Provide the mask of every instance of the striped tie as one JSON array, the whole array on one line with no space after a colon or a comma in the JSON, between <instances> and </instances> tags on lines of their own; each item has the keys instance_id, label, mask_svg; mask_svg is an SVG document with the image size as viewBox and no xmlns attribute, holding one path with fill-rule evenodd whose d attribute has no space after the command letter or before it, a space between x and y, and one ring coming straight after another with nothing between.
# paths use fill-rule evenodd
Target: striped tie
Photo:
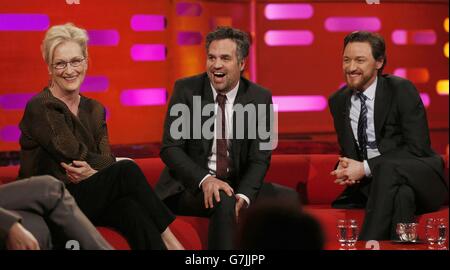
<instances>
[{"instance_id":1,"label":"striped tie","mask_svg":"<svg viewBox=\"0 0 450 270\"><path fill-rule=\"evenodd\" d=\"M225 105L227 99L226 95L218 94L216 100L220 108L220 113L216 116L218 116L217 121L217 129L220 129L220 133L216 133L216 178L223 180L227 179L228 175L228 170L230 166L230 160L227 154L226 124Z\"/></svg>"},{"instance_id":2,"label":"striped tie","mask_svg":"<svg viewBox=\"0 0 450 270\"><path fill-rule=\"evenodd\" d=\"M367 114L368 110L366 106L366 102L367 98L364 94L358 91L355 93L360 100L361 104L359 119L358 122L358 131L357 129L358 136L358 140L360 156L362 159L366 160L368 159L367 155L367 151L368 139L366 131L367 129Z\"/></svg>"}]
</instances>

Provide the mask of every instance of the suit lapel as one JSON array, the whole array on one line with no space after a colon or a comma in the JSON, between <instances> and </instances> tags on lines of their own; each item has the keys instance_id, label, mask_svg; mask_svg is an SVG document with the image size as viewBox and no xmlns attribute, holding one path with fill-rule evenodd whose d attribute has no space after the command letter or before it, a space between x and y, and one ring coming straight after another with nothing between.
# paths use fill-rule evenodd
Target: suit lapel
<instances>
[{"instance_id":1,"label":"suit lapel","mask_svg":"<svg viewBox=\"0 0 450 270\"><path fill-rule=\"evenodd\" d=\"M248 90L249 84L246 80L241 78L239 85L238 91L236 97L234 101L233 106L238 105L238 104L244 106L248 104L253 100L252 96L248 94ZM233 114L233 137L231 141L231 152L230 154L236 167L239 163L239 155L243 139L237 139L236 132L236 115L234 111ZM248 118L246 122L245 120L244 123L248 123ZM248 134L245 135L248 136ZM246 133L245 131L244 134Z\"/></svg>"},{"instance_id":2,"label":"suit lapel","mask_svg":"<svg viewBox=\"0 0 450 270\"><path fill-rule=\"evenodd\" d=\"M374 114L374 119L376 139L379 143L380 140L380 134L390 108L392 99L392 92L387 88L385 80L383 77L379 76L376 91L375 97Z\"/></svg>"},{"instance_id":3,"label":"suit lapel","mask_svg":"<svg viewBox=\"0 0 450 270\"><path fill-rule=\"evenodd\" d=\"M247 86L248 88L248 83L241 79L239 85L238 91L233 105L240 104L244 106L249 103L252 99L252 97L248 95Z\"/></svg>"},{"instance_id":4,"label":"suit lapel","mask_svg":"<svg viewBox=\"0 0 450 270\"><path fill-rule=\"evenodd\" d=\"M206 77L204 81L202 94L201 105L202 110L206 105L215 103L209 79ZM203 139L202 141L203 145L204 153L207 153L206 156L210 153L213 141L213 139ZM203 116L202 114L201 120L202 118L201 125L202 129L204 124L208 119L209 119L214 116L214 112L213 112L208 116Z\"/></svg>"}]
</instances>

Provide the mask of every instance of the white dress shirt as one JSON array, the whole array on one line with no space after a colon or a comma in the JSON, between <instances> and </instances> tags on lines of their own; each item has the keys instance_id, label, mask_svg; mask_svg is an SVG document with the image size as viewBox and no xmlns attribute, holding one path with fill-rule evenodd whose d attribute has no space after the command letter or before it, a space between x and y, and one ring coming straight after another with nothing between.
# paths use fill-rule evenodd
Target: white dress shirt
<instances>
[{"instance_id":1,"label":"white dress shirt","mask_svg":"<svg viewBox=\"0 0 450 270\"><path fill-rule=\"evenodd\" d=\"M374 114L375 98L377 82L377 77L374 81L363 93L367 98L366 103L367 111L367 129L366 131L368 139L368 142L375 142L376 140L374 120ZM361 102L355 92L351 98L351 102L350 117L351 125L354 136L359 145L358 138L358 123L360 112L361 106ZM378 148L374 148L368 147L367 152L368 159L370 159L380 155ZM367 160L363 160L365 173L367 177L371 176L371 172Z\"/></svg>"},{"instance_id":2,"label":"white dress shirt","mask_svg":"<svg viewBox=\"0 0 450 270\"><path fill-rule=\"evenodd\" d=\"M226 131L225 138L230 139L233 135L233 105L238 91L239 85L239 81L236 86L230 91L226 95L227 99L225 105L225 119ZM205 176L201 181L199 185L200 189L203 182L207 177L211 176L215 177L216 171L217 152L216 145L215 129L218 125L216 117L214 127L214 135L212 147L210 156L208 158L208 166L210 173ZM218 104L216 98L218 94L211 83L212 92L215 103L215 114L217 115ZM243 194L235 194L240 197L242 197L246 202L248 206L250 202L248 197ZM229 152L227 149L227 155L229 156ZM230 142L230 140L227 141Z\"/></svg>"}]
</instances>

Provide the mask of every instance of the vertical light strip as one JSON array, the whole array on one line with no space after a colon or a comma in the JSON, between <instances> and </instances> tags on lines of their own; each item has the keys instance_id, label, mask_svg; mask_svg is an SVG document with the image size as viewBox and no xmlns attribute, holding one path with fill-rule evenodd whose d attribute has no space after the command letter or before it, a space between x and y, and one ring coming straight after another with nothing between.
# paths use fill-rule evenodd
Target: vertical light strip
<instances>
[{"instance_id":1,"label":"vertical light strip","mask_svg":"<svg viewBox=\"0 0 450 270\"><path fill-rule=\"evenodd\" d=\"M426 93L420 93L420 96L425 107L428 108L430 106L431 100L428 94Z\"/></svg>"},{"instance_id":2,"label":"vertical light strip","mask_svg":"<svg viewBox=\"0 0 450 270\"><path fill-rule=\"evenodd\" d=\"M447 33L449 32L449 18L447 17L444 21L444 28Z\"/></svg>"},{"instance_id":3,"label":"vertical light strip","mask_svg":"<svg viewBox=\"0 0 450 270\"><path fill-rule=\"evenodd\" d=\"M445 46L444 44L444 50L443 48L444 54L448 59L449 57L449 42L446 42Z\"/></svg>"},{"instance_id":4,"label":"vertical light strip","mask_svg":"<svg viewBox=\"0 0 450 270\"><path fill-rule=\"evenodd\" d=\"M448 95L449 93L449 80L439 80L436 85L437 93L440 95Z\"/></svg>"}]
</instances>

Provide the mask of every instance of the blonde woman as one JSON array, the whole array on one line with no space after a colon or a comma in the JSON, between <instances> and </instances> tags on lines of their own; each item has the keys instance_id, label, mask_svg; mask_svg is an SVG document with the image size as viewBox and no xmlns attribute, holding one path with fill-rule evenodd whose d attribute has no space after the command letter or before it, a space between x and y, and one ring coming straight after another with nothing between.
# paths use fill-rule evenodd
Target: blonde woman
<instances>
[{"instance_id":1,"label":"blonde woman","mask_svg":"<svg viewBox=\"0 0 450 270\"><path fill-rule=\"evenodd\" d=\"M46 34L41 47L42 52L50 77L50 85L28 102L20 127L22 134L20 139L21 151L21 164L19 177L23 178L35 175L49 174L65 182L69 190L86 216L96 225L110 226L121 232L128 240L132 249L179 249L183 248L168 227L176 218L154 193L141 170L133 161L127 160L116 161L110 149L105 118L105 109L99 102L81 95L80 88L88 68L88 51L87 47L88 37L85 30L68 23L51 27Z\"/></svg>"}]
</instances>

